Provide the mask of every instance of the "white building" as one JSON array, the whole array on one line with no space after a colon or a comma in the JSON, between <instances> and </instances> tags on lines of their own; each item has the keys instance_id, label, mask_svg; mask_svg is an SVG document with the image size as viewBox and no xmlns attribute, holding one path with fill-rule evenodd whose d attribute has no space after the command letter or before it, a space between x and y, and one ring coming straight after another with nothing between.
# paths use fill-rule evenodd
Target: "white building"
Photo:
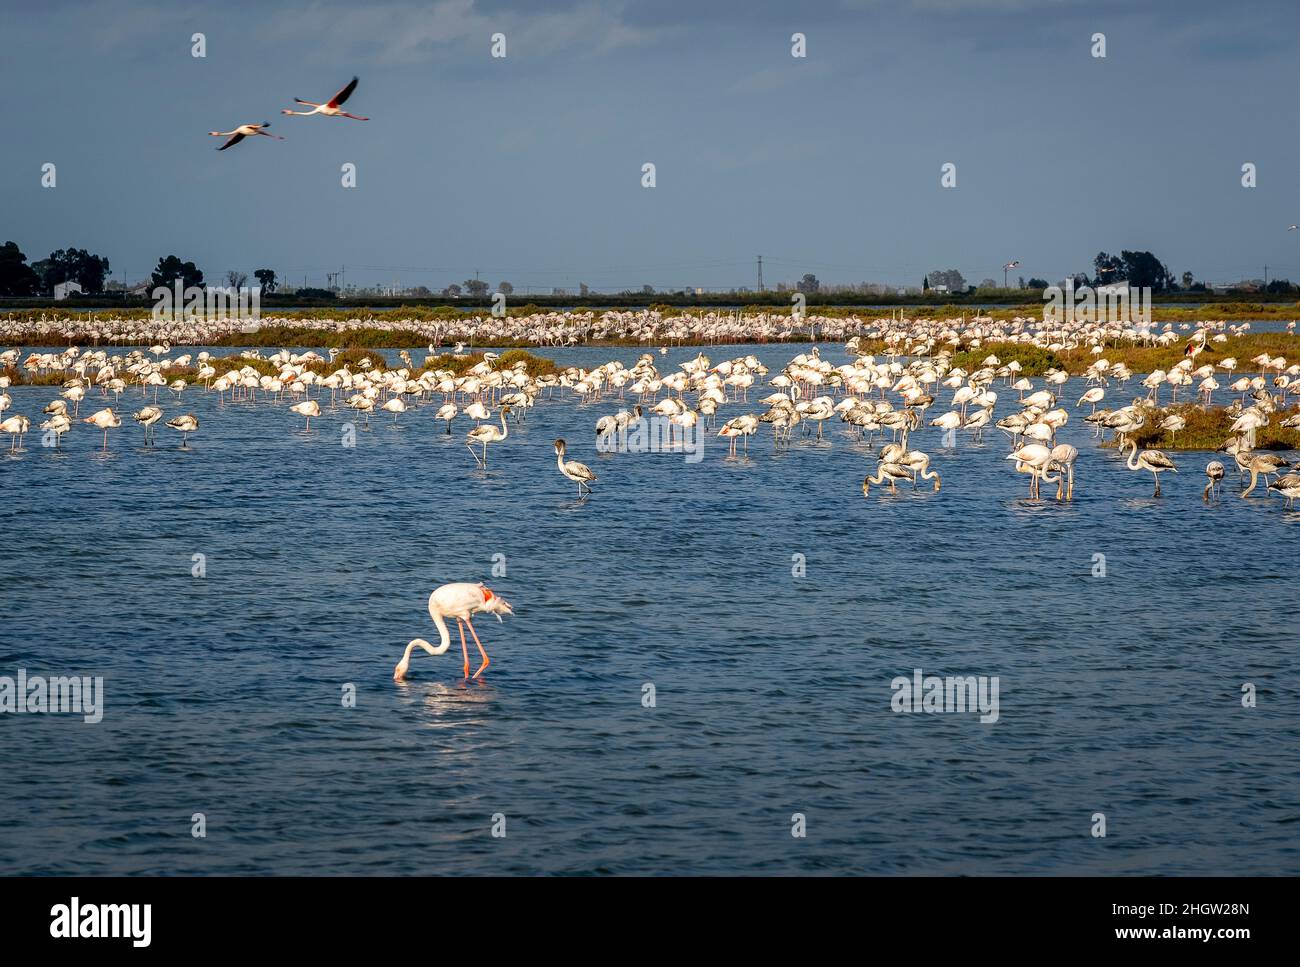
<instances>
[{"instance_id":1,"label":"white building","mask_svg":"<svg viewBox=\"0 0 1300 967\"><path fill-rule=\"evenodd\" d=\"M73 281L65 281L55 285L54 290L54 296L55 300L64 300L73 294L79 294L83 293L82 287L77 283Z\"/></svg>"}]
</instances>

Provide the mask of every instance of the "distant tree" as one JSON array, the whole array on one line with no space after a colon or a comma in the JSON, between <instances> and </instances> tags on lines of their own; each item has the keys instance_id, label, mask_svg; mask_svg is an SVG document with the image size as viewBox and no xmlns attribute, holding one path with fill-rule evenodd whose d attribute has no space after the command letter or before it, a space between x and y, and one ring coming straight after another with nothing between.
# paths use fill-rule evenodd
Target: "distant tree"
<instances>
[{"instance_id":1,"label":"distant tree","mask_svg":"<svg viewBox=\"0 0 1300 967\"><path fill-rule=\"evenodd\" d=\"M313 287L298 288L294 293L294 298L306 299L329 300L334 299L336 294L330 290Z\"/></svg>"},{"instance_id":2,"label":"distant tree","mask_svg":"<svg viewBox=\"0 0 1300 967\"><path fill-rule=\"evenodd\" d=\"M54 287L62 282L74 281L87 293L99 293L103 291L106 276L110 273L110 265L108 260L80 249L69 248L52 252L49 258L33 264L32 268L39 275L41 292L52 294Z\"/></svg>"},{"instance_id":3,"label":"distant tree","mask_svg":"<svg viewBox=\"0 0 1300 967\"><path fill-rule=\"evenodd\" d=\"M1269 293L1282 294L1287 294L1295 291L1296 287L1290 283L1288 279L1275 279L1265 287L1265 291Z\"/></svg>"},{"instance_id":4,"label":"distant tree","mask_svg":"<svg viewBox=\"0 0 1300 967\"><path fill-rule=\"evenodd\" d=\"M226 273L225 282L227 287L234 289L240 289L244 287L247 282L248 278L247 274L236 270L230 270Z\"/></svg>"},{"instance_id":5,"label":"distant tree","mask_svg":"<svg viewBox=\"0 0 1300 967\"><path fill-rule=\"evenodd\" d=\"M966 288L966 282L960 271L953 269L932 271L927 276L930 286L945 285L949 292L963 292Z\"/></svg>"},{"instance_id":6,"label":"distant tree","mask_svg":"<svg viewBox=\"0 0 1300 967\"><path fill-rule=\"evenodd\" d=\"M1185 271L1182 275L1181 279L1182 287L1185 289L1191 289L1195 281L1193 273L1189 271Z\"/></svg>"},{"instance_id":7,"label":"distant tree","mask_svg":"<svg viewBox=\"0 0 1300 967\"><path fill-rule=\"evenodd\" d=\"M411 296L421 298L431 298L434 294L428 287L421 285L420 286L416 286L409 290Z\"/></svg>"},{"instance_id":8,"label":"distant tree","mask_svg":"<svg viewBox=\"0 0 1300 967\"><path fill-rule=\"evenodd\" d=\"M1025 277L1019 275L1018 280L1018 288L1024 290L1026 285Z\"/></svg>"},{"instance_id":9,"label":"distant tree","mask_svg":"<svg viewBox=\"0 0 1300 967\"><path fill-rule=\"evenodd\" d=\"M1124 276L1131 286L1138 288L1150 287L1156 294L1172 289L1174 279L1168 268L1149 251L1133 251L1123 250L1121 254Z\"/></svg>"},{"instance_id":10,"label":"distant tree","mask_svg":"<svg viewBox=\"0 0 1300 967\"><path fill-rule=\"evenodd\" d=\"M1094 276L1089 284L1097 286L1105 285L1123 281L1127 278L1123 259L1117 256L1113 256L1101 251L1094 259Z\"/></svg>"},{"instance_id":11,"label":"distant tree","mask_svg":"<svg viewBox=\"0 0 1300 967\"><path fill-rule=\"evenodd\" d=\"M995 279L989 278L985 278L979 283L979 288L990 289L994 289L999 287Z\"/></svg>"},{"instance_id":12,"label":"distant tree","mask_svg":"<svg viewBox=\"0 0 1300 967\"><path fill-rule=\"evenodd\" d=\"M0 296L20 297L34 295L38 292L39 279L32 267L27 264L27 258L14 241L7 241L0 249Z\"/></svg>"},{"instance_id":13,"label":"distant tree","mask_svg":"<svg viewBox=\"0 0 1300 967\"><path fill-rule=\"evenodd\" d=\"M488 284L478 279L466 280L463 284L464 290L473 298L481 298L487 295L489 288Z\"/></svg>"},{"instance_id":14,"label":"distant tree","mask_svg":"<svg viewBox=\"0 0 1300 967\"><path fill-rule=\"evenodd\" d=\"M923 277L923 283L922 292L928 292L930 288L929 276L927 275Z\"/></svg>"},{"instance_id":15,"label":"distant tree","mask_svg":"<svg viewBox=\"0 0 1300 967\"><path fill-rule=\"evenodd\" d=\"M820 290L820 282L813 273L805 273L796 286L797 290L805 295L816 293Z\"/></svg>"},{"instance_id":16,"label":"distant tree","mask_svg":"<svg viewBox=\"0 0 1300 967\"><path fill-rule=\"evenodd\" d=\"M514 293L514 287L510 282L506 281L499 282L498 291L508 296Z\"/></svg>"},{"instance_id":17,"label":"distant tree","mask_svg":"<svg viewBox=\"0 0 1300 967\"><path fill-rule=\"evenodd\" d=\"M158 265L150 276L153 287L172 286L177 279L181 280L182 288L201 287L204 281L203 274L194 263L189 261L183 262L177 257L172 255L159 259Z\"/></svg>"},{"instance_id":18,"label":"distant tree","mask_svg":"<svg viewBox=\"0 0 1300 967\"><path fill-rule=\"evenodd\" d=\"M1028 280L1024 287L1031 289L1045 289L1049 287L1049 284L1046 280L1034 277Z\"/></svg>"},{"instance_id":19,"label":"distant tree","mask_svg":"<svg viewBox=\"0 0 1300 967\"><path fill-rule=\"evenodd\" d=\"M268 269L258 269L253 273L260 285L263 292L268 293L275 292L277 283L275 271Z\"/></svg>"},{"instance_id":20,"label":"distant tree","mask_svg":"<svg viewBox=\"0 0 1300 967\"><path fill-rule=\"evenodd\" d=\"M453 283L442 290L442 295L445 296L457 298L461 295L462 291L460 286Z\"/></svg>"},{"instance_id":21,"label":"distant tree","mask_svg":"<svg viewBox=\"0 0 1300 967\"><path fill-rule=\"evenodd\" d=\"M651 295L655 293L655 288L651 285L647 284L642 286L641 293L647 295Z\"/></svg>"}]
</instances>

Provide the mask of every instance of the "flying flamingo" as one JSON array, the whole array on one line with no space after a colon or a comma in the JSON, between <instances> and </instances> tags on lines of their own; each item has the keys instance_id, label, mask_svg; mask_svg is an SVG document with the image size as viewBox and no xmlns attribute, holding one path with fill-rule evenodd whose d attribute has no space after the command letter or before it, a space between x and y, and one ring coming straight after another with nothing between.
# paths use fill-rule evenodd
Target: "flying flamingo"
<instances>
[{"instance_id":1,"label":"flying flamingo","mask_svg":"<svg viewBox=\"0 0 1300 967\"><path fill-rule=\"evenodd\" d=\"M296 111L289 109L282 109L282 114L287 115L308 116L316 114L332 117L344 117L362 121L370 120L369 118L357 116L340 110L340 106L349 98L359 82L356 76L327 103L321 104L306 101L298 98L293 98L296 103L310 106L313 110L305 111Z\"/></svg>"},{"instance_id":2,"label":"flying flamingo","mask_svg":"<svg viewBox=\"0 0 1300 967\"><path fill-rule=\"evenodd\" d=\"M429 597L428 610L439 632L440 644L436 647L421 638L411 640L406 647L403 657L394 670L394 681L402 681L406 677L412 652L417 646L431 655L441 655L450 648L450 636L444 618L453 616L457 621L464 659L463 672L465 677L469 678L469 660L463 626L468 626L482 657L482 664L473 676L476 680L491 662L472 625L471 614L484 612L494 614L500 622L502 614L514 615L511 605L481 583L458 582L443 585L434 590Z\"/></svg>"},{"instance_id":3,"label":"flying flamingo","mask_svg":"<svg viewBox=\"0 0 1300 967\"><path fill-rule=\"evenodd\" d=\"M216 150L223 151L249 136L260 135L285 140L280 136L271 134L263 129L270 126L270 122L263 122L259 124L243 124L228 132L210 131L209 136L222 136L230 139Z\"/></svg>"}]
</instances>

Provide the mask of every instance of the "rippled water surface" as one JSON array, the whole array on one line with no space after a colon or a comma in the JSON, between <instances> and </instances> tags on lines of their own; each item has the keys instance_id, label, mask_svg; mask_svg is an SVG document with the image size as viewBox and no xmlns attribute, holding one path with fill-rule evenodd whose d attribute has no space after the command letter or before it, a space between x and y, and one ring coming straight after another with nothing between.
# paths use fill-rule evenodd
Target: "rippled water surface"
<instances>
[{"instance_id":1,"label":"rippled water surface","mask_svg":"<svg viewBox=\"0 0 1300 967\"><path fill-rule=\"evenodd\" d=\"M1162 496L1089 438L1074 379L1065 392L1073 418L1061 436L1081 449L1074 503L1030 502L999 432L946 449L930 427L912 437L943 475L943 490L859 490L875 459L837 423L775 455L766 425L737 460L711 434L701 463L673 454L597 454L593 423L620 401L543 400L477 470L464 445L465 418L446 436L426 404L398 421L377 413L352 449L339 445L347 411L325 412L308 435L284 404L223 405L197 389L161 402L169 418L192 409L203 423L186 452L167 428L151 452L130 420L99 454L100 433L78 422L57 453L30 435L26 452L0 455L0 675L102 674L108 709L99 725L66 715L0 715L0 869L35 873L1295 873L1300 870L1300 732L1296 622L1300 513L1259 494L1240 501L1232 474L1220 503L1201 503L1205 454L1179 454ZM485 580L515 605L516 617L475 622L494 661L483 681L463 682L459 653L413 656L410 681L395 685L390 674L408 638L437 636L424 607L431 588L451 580ZM928 674L999 676L1000 720L891 712L891 680L917 668ZM551 442L559 435L600 477L584 502L557 472ZM553 351L560 363L635 362L635 348ZM709 348L713 360L755 351L774 371L806 347ZM14 387L12 412L37 417L55 388ZM657 361L664 373L698 350L682 348ZM791 837L792 813L806 815L807 838ZM1242 684L1256 686L1258 707L1242 708ZM1107 837L1090 836L1094 813L1106 814ZM194 813L206 816L207 838L190 835ZM342 707L344 684L356 685L356 708ZM206 555L206 577L192 577L194 554ZM491 835L494 814L506 817L506 837ZM1095 554L1105 554L1106 577L1092 577ZM644 684L654 683L656 707L642 706ZM763 407L728 404L723 418ZM1015 392L999 385L1004 416ZM119 409L139 408L135 389ZM508 573L491 577L499 553Z\"/></svg>"}]
</instances>

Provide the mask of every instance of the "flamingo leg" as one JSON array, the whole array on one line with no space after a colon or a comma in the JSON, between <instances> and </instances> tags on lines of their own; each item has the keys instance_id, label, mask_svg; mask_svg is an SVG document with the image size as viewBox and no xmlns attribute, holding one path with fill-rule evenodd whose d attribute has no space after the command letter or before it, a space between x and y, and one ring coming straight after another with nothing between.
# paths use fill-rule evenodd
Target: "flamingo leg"
<instances>
[{"instance_id":1,"label":"flamingo leg","mask_svg":"<svg viewBox=\"0 0 1300 967\"><path fill-rule=\"evenodd\" d=\"M461 620L457 617L457 625L462 647L463 659L463 674L467 679L469 676L469 669L470 667L466 641L464 631L464 625Z\"/></svg>"},{"instance_id":2,"label":"flamingo leg","mask_svg":"<svg viewBox=\"0 0 1300 967\"><path fill-rule=\"evenodd\" d=\"M472 677L477 680L483 672L490 664L490 660L479 639L472 625L472 622L467 617L466 622L479 650L483 660L481 665Z\"/></svg>"}]
</instances>

